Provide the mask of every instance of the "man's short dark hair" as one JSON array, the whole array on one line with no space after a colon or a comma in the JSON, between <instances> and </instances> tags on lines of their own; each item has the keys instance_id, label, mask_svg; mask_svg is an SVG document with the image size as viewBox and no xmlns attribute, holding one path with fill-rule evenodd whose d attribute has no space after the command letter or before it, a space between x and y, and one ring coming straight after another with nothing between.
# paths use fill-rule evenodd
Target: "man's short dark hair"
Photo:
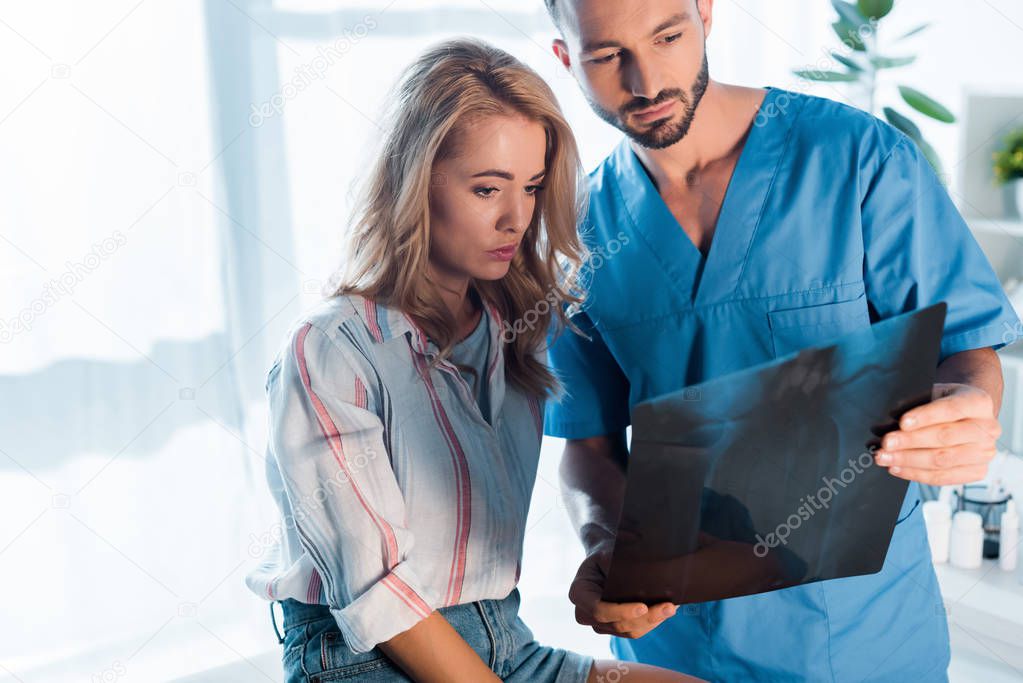
<instances>
[{"instance_id":1,"label":"man's short dark hair","mask_svg":"<svg viewBox=\"0 0 1023 683\"><path fill-rule=\"evenodd\" d=\"M557 0L545 0L546 7L555 25L560 28L560 12L557 4Z\"/></svg>"},{"instance_id":2,"label":"man's short dark hair","mask_svg":"<svg viewBox=\"0 0 1023 683\"><path fill-rule=\"evenodd\" d=\"M561 20L560 11L558 5L558 0L545 0L546 7L556 27L561 28ZM699 0L697 0L697 4L699 4Z\"/></svg>"}]
</instances>

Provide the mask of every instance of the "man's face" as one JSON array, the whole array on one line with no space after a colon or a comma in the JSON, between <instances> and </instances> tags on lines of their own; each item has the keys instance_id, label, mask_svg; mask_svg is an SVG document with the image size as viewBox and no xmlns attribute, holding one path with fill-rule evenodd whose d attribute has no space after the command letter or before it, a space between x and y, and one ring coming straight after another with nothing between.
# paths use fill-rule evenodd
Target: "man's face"
<instances>
[{"instance_id":1,"label":"man's face","mask_svg":"<svg viewBox=\"0 0 1023 683\"><path fill-rule=\"evenodd\" d=\"M710 28L710 2L702 0L705 15L701 16L697 0L559 0L564 40L555 40L555 53L572 71L596 114L644 147L660 149L673 145L687 134L709 79L704 40Z\"/></svg>"}]
</instances>

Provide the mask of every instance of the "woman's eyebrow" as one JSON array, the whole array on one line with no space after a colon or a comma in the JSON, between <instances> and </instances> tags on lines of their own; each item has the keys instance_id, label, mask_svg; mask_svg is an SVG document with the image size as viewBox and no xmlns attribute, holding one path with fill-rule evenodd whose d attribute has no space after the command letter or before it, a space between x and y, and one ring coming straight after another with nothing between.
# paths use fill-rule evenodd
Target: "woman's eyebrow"
<instances>
[{"instance_id":1,"label":"woman's eyebrow","mask_svg":"<svg viewBox=\"0 0 1023 683\"><path fill-rule=\"evenodd\" d=\"M472 175L473 178L490 176L502 178L508 180L514 180L515 176L509 172L497 169L489 169ZM546 174L546 170L542 170L530 178L531 181L537 180Z\"/></svg>"},{"instance_id":2,"label":"woman's eyebrow","mask_svg":"<svg viewBox=\"0 0 1023 683\"><path fill-rule=\"evenodd\" d=\"M495 169L489 169L475 174L471 177L475 178L478 177L492 176L510 180L514 180L514 175L506 171Z\"/></svg>"}]
</instances>

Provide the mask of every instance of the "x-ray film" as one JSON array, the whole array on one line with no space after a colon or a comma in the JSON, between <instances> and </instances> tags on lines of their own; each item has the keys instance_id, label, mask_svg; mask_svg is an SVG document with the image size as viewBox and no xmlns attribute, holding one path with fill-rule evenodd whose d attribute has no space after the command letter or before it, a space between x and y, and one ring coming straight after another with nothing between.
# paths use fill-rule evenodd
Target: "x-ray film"
<instances>
[{"instance_id":1,"label":"x-ray film","mask_svg":"<svg viewBox=\"0 0 1023 683\"><path fill-rule=\"evenodd\" d=\"M875 465L872 453L906 410L930 401L947 305L943 303L881 322L823 345L637 404L632 411L632 438L625 497L603 597L604 601L687 604L755 594L822 580L877 573L881 569L909 484Z\"/></svg>"}]
</instances>

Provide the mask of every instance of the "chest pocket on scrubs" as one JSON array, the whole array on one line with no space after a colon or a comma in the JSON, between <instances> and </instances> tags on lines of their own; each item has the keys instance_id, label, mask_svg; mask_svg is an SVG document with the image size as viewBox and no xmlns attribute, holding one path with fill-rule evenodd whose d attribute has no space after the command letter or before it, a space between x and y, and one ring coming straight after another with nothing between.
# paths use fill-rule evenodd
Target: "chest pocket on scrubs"
<instances>
[{"instance_id":1,"label":"chest pocket on scrubs","mask_svg":"<svg viewBox=\"0 0 1023 683\"><path fill-rule=\"evenodd\" d=\"M850 332L869 326L870 322L866 296L862 293L859 297L850 300L806 307L769 311L768 316L775 358L798 351L804 348L826 342Z\"/></svg>"},{"instance_id":2,"label":"chest pocket on scrubs","mask_svg":"<svg viewBox=\"0 0 1023 683\"><path fill-rule=\"evenodd\" d=\"M870 325L870 320L865 293L854 299L807 307L770 311L768 315L775 357L795 352L807 347L824 343L846 334ZM917 509L921 502L918 486L911 482L896 522L900 524L909 518Z\"/></svg>"}]
</instances>

